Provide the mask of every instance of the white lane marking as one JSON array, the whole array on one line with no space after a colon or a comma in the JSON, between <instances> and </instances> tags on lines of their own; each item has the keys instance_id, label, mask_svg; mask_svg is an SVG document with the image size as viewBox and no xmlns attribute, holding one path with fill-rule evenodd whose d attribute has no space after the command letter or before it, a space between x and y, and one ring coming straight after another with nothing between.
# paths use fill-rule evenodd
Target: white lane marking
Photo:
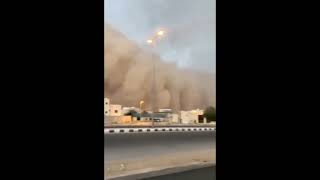
<instances>
[{"instance_id":1,"label":"white lane marking","mask_svg":"<svg viewBox=\"0 0 320 180\"><path fill-rule=\"evenodd\" d=\"M112 134L131 133L140 133L145 132L149 133L154 132L177 132L194 131L199 131L197 132L204 131L215 131L216 129L217 128L204 127L198 128L200 127L166 127L160 128L162 127L159 127L155 128L108 128L104 129L104 134Z\"/></svg>"}]
</instances>

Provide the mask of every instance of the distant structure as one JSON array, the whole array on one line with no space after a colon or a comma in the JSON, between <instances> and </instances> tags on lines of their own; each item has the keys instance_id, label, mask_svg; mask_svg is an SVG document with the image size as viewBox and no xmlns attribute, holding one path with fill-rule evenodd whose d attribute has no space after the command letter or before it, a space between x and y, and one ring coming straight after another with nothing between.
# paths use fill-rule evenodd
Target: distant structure
<instances>
[{"instance_id":1,"label":"distant structure","mask_svg":"<svg viewBox=\"0 0 320 180\"><path fill-rule=\"evenodd\" d=\"M171 123L176 124L180 123L179 122L179 115L177 114L171 114Z\"/></svg>"},{"instance_id":2,"label":"distant structure","mask_svg":"<svg viewBox=\"0 0 320 180\"><path fill-rule=\"evenodd\" d=\"M138 121L152 121L152 117L153 118L155 122L168 122L166 123L170 122L170 117L168 113L154 112L156 113L145 112L141 112L143 113L138 113L134 115L133 116L133 120Z\"/></svg>"},{"instance_id":3,"label":"distant structure","mask_svg":"<svg viewBox=\"0 0 320 180\"><path fill-rule=\"evenodd\" d=\"M174 124L178 124L179 122L179 115L174 113L172 109L159 109L159 113L167 114L167 118L166 120L170 123Z\"/></svg>"},{"instance_id":4,"label":"distant structure","mask_svg":"<svg viewBox=\"0 0 320 180\"><path fill-rule=\"evenodd\" d=\"M122 106L117 104L110 104L110 99L106 98L104 98L104 114L107 116L121 116L122 114Z\"/></svg>"},{"instance_id":5,"label":"distant structure","mask_svg":"<svg viewBox=\"0 0 320 180\"><path fill-rule=\"evenodd\" d=\"M121 105L113 104L110 103L110 99L106 98L104 98L104 121L105 125L110 125L114 123L115 122L124 123L122 122L127 122L131 121L131 118L125 117L122 116L122 107Z\"/></svg>"},{"instance_id":6,"label":"distant structure","mask_svg":"<svg viewBox=\"0 0 320 180\"><path fill-rule=\"evenodd\" d=\"M172 109L159 109L159 112L166 113L172 113L173 112Z\"/></svg>"},{"instance_id":7,"label":"distant structure","mask_svg":"<svg viewBox=\"0 0 320 180\"><path fill-rule=\"evenodd\" d=\"M206 123L206 120L203 115L204 113L204 111L199 109L195 109L197 110L185 111L181 111L180 113L181 123L184 124L193 124L202 123Z\"/></svg>"},{"instance_id":8,"label":"distant structure","mask_svg":"<svg viewBox=\"0 0 320 180\"><path fill-rule=\"evenodd\" d=\"M109 116L110 106L110 100L108 98L104 98L104 112L105 116Z\"/></svg>"},{"instance_id":9,"label":"distant structure","mask_svg":"<svg viewBox=\"0 0 320 180\"><path fill-rule=\"evenodd\" d=\"M141 113L143 111L141 109L134 107L122 107L122 115L126 115L127 114L131 111L134 111L138 113Z\"/></svg>"},{"instance_id":10,"label":"distant structure","mask_svg":"<svg viewBox=\"0 0 320 180\"><path fill-rule=\"evenodd\" d=\"M112 116L121 116L122 114L122 106L120 105L115 104L111 104L110 106L109 115Z\"/></svg>"},{"instance_id":11,"label":"distant structure","mask_svg":"<svg viewBox=\"0 0 320 180\"><path fill-rule=\"evenodd\" d=\"M135 107L122 107L122 105L116 104L111 104L110 99L104 97L104 108L105 124L109 125L114 124L125 124L136 123L151 122L153 117L155 121L168 124L196 124L209 123L204 116L204 110L198 109L193 110L189 111L180 111L180 115L175 113L172 109L158 109L158 112L147 111L143 111L139 108ZM134 111L136 113L130 113L130 111Z\"/></svg>"}]
</instances>

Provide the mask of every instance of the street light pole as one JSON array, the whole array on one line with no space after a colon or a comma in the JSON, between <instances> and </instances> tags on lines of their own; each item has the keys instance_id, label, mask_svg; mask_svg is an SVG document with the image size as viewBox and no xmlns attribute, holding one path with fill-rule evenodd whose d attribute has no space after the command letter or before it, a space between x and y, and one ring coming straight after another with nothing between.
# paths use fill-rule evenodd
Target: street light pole
<instances>
[{"instance_id":1,"label":"street light pole","mask_svg":"<svg viewBox=\"0 0 320 180\"><path fill-rule=\"evenodd\" d=\"M152 89L151 93L152 109L151 117L152 123L152 127L154 127L154 120L155 122L154 118L155 108L156 110L155 106L156 102L155 103L156 99L156 89L155 85L156 87L155 78L155 64L154 47L155 45L153 41L152 40L148 40L148 42L151 46L152 50L151 54L152 60Z\"/></svg>"},{"instance_id":2,"label":"street light pole","mask_svg":"<svg viewBox=\"0 0 320 180\"><path fill-rule=\"evenodd\" d=\"M155 70L156 66L155 65L155 60L154 55L152 55L153 65L153 79L152 77L153 81L153 87L152 85L153 89L153 97L152 95L153 99L153 106L152 121L152 127L154 127L154 120L155 122L154 118L154 114L156 110L156 84L155 80L156 82L155 73L156 68Z\"/></svg>"},{"instance_id":3,"label":"street light pole","mask_svg":"<svg viewBox=\"0 0 320 180\"><path fill-rule=\"evenodd\" d=\"M155 119L154 118L154 114L156 110L156 99L157 101L156 92L156 73L155 75L156 67L156 59L154 54L155 44L155 40L160 37L164 35L165 32L161 30L162 31L158 31L156 35L157 38L155 38L147 40L147 43L151 45L152 51L152 69L152 83L153 81L152 88L153 88L152 91L151 95L152 97L152 112L151 116L152 122L152 127L154 127L154 123Z\"/></svg>"},{"instance_id":4,"label":"street light pole","mask_svg":"<svg viewBox=\"0 0 320 180\"><path fill-rule=\"evenodd\" d=\"M152 39L148 39L150 40L147 40L147 42L151 47L152 52L151 50L152 69L152 89L150 95L151 95L151 99L152 107L151 106L152 111L151 115L152 127L154 127L154 120L155 104L155 94L156 96L155 91L155 66L154 49L154 41Z\"/></svg>"}]
</instances>

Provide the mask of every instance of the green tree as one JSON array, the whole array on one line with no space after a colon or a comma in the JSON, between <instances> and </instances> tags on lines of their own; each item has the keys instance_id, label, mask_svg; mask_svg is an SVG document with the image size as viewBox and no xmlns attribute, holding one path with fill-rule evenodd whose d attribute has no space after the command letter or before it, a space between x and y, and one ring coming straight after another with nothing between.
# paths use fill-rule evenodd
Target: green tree
<instances>
[{"instance_id":1,"label":"green tree","mask_svg":"<svg viewBox=\"0 0 320 180\"><path fill-rule=\"evenodd\" d=\"M210 106L211 107L207 107L204 112L204 117L206 117L208 122L216 121L216 109L214 107Z\"/></svg>"}]
</instances>

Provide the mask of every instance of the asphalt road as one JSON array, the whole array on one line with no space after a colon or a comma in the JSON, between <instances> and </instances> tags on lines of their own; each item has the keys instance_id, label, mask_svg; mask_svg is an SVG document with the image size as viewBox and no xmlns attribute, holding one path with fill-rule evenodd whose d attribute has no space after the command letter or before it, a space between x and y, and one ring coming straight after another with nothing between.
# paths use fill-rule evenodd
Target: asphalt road
<instances>
[{"instance_id":1,"label":"asphalt road","mask_svg":"<svg viewBox=\"0 0 320 180\"><path fill-rule=\"evenodd\" d=\"M105 135L104 142L104 153L105 161L118 160L141 159L141 157L155 157L159 155L163 155L167 154L170 155L180 153L182 152L185 153L192 151L193 152L207 150L215 150L215 132L176 132L158 133L154 133L146 133L124 134L111 134Z\"/></svg>"},{"instance_id":2,"label":"asphalt road","mask_svg":"<svg viewBox=\"0 0 320 180\"><path fill-rule=\"evenodd\" d=\"M105 170L107 176L111 176L123 173L130 170L148 169L152 169L153 167L177 166L195 162L208 162L215 161L215 132L211 131L203 131L201 132L168 132L138 133L110 134L106 134L104 142L104 152Z\"/></svg>"},{"instance_id":3,"label":"asphalt road","mask_svg":"<svg viewBox=\"0 0 320 180\"><path fill-rule=\"evenodd\" d=\"M215 180L216 178L216 168L214 165L213 167L209 167L200 169L193 170L180 173L178 173L167 175L160 176L151 178L141 179L142 180Z\"/></svg>"}]
</instances>

